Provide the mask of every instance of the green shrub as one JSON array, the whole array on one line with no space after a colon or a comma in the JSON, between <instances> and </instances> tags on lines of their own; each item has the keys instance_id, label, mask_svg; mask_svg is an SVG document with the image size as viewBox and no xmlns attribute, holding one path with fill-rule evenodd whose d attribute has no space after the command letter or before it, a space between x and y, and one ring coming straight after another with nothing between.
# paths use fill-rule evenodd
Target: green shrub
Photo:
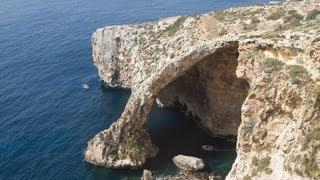
<instances>
[{"instance_id":1,"label":"green shrub","mask_svg":"<svg viewBox=\"0 0 320 180\"><path fill-rule=\"evenodd\" d=\"M264 68L265 68L269 71L277 71L281 70L284 65L284 63L278 59L274 58L266 58L264 62L263 63Z\"/></svg>"},{"instance_id":2,"label":"green shrub","mask_svg":"<svg viewBox=\"0 0 320 180\"><path fill-rule=\"evenodd\" d=\"M313 10L307 13L306 20L309 20L314 19L318 16L316 15L320 15L320 10L316 9L313 9Z\"/></svg>"},{"instance_id":3,"label":"green shrub","mask_svg":"<svg viewBox=\"0 0 320 180\"><path fill-rule=\"evenodd\" d=\"M290 10L288 13L288 14L296 19L301 20L305 19L304 18L304 16L300 14L295 10Z\"/></svg>"},{"instance_id":4,"label":"green shrub","mask_svg":"<svg viewBox=\"0 0 320 180\"><path fill-rule=\"evenodd\" d=\"M292 39L296 41L300 39L300 36L298 35L294 35L290 36L290 39Z\"/></svg>"},{"instance_id":5,"label":"green shrub","mask_svg":"<svg viewBox=\"0 0 320 180\"><path fill-rule=\"evenodd\" d=\"M299 26L300 24L301 26L300 20L296 18L299 16L296 17L295 15L287 15L289 16L285 16L284 19L284 26L281 28L286 29Z\"/></svg>"},{"instance_id":6,"label":"green shrub","mask_svg":"<svg viewBox=\"0 0 320 180\"><path fill-rule=\"evenodd\" d=\"M304 170L307 175L312 177L312 176L318 172L319 172L319 167L316 161L317 149L320 148L320 145L319 145L315 147L314 147L310 155L309 156L305 155L302 160L302 164L304 168Z\"/></svg>"},{"instance_id":7,"label":"green shrub","mask_svg":"<svg viewBox=\"0 0 320 180\"><path fill-rule=\"evenodd\" d=\"M278 9L277 11L270 14L267 18L267 20L277 20L281 18L285 15L285 11L282 9Z\"/></svg>"},{"instance_id":8,"label":"green shrub","mask_svg":"<svg viewBox=\"0 0 320 180\"><path fill-rule=\"evenodd\" d=\"M291 10L287 13L289 14L283 18L284 24L284 26L283 24L281 28L280 26L280 29L287 29L299 26L301 25L301 22L300 21L304 19L304 16L300 14L295 10Z\"/></svg>"},{"instance_id":9,"label":"green shrub","mask_svg":"<svg viewBox=\"0 0 320 180\"><path fill-rule=\"evenodd\" d=\"M260 23L260 20L256 17L255 17L251 19L251 23L256 24Z\"/></svg>"},{"instance_id":10,"label":"green shrub","mask_svg":"<svg viewBox=\"0 0 320 180\"><path fill-rule=\"evenodd\" d=\"M291 15L296 19L300 20L300 21L304 19L304 16L298 13L295 13Z\"/></svg>"},{"instance_id":11,"label":"green shrub","mask_svg":"<svg viewBox=\"0 0 320 180\"><path fill-rule=\"evenodd\" d=\"M173 36L176 32L180 30L180 27L181 29L183 24L186 20L187 18L186 16L182 16L178 19L172 24L165 29L158 33L156 38L158 38L166 34L169 36Z\"/></svg>"},{"instance_id":12,"label":"green shrub","mask_svg":"<svg viewBox=\"0 0 320 180\"><path fill-rule=\"evenodd\" d=\"M251 134L255 125L255 121L251 119L248 121L244 122L242 127L241 128L242 131L245 137L249 134Z\"/></svg>"},{"instance_id":13,"label":"green shrub","mask_svg":"<svg viewBox=\"0 0 320 180\"><path fill-rule=\"evenodd\" d=\"M297 13L297 11L293 9L294 10L289 10L288 13L291 14Z\"/></svg>"},{"instance_id":14,"label":"green shrub","mask_svg":"<svg viewBox=\"0 0 320 180\"><path fill-rule=\"evenodd\" d=\"M306 82L309 78L309 76L307 71L303 66L297 65L292 65L290 66L289 67L289 71L288 73L292 83L295 84L300 84Z\"/></svg>"},{"instance_id":15,"label":"green shrub","mask_svg":"<svg viewBox=\"0 0 320 180\"><path fill-rule=\"evenodd\" d=\"M255 156L252 158L252 163L254 166L258 166L259 162L258 158Z\"/></svg>"},{"instance_id":16,"label":"green shrub","mask_svg":"<svg viewBox=\"0 0 320 180\"><path fill-rule=\"evenodd\" d=\"M267 156L259 160L258 166L257 167L257 171L260 172L265 171L263 172L269 173L273 171L269 168L271 157Z\"/></svg>"},{"instance_id":17,"label":"green shrub","mask_svg":"<svg viewBox=\"0 0 320 180\"><path fill-rule=\"evenodd\" d=\"M145 70L146 75L148 75L148 76L152 74L153 71L154 73L155 67L151 65L152 66L147 67Z\"/></svg>"},{"instance_id":18,"label":"green shrub","mask_svg":"<svg viewBox=\"0 0 320 180\"><path fill-rule=\"evenodd\" d=\"M266 13L264 8L260 8L260 9L244 11L219 11L214 14L216 19L220 21L234 22L234 21L238 19L239 20L250 19L248 18L254 17L258 14Z\"/></svg>"},{"instance_id":19,"label":"green shrub","mask_svg":"<svg viewBox=\"0 0 320 180\"><path fill-rule=\"evenodd\" d=\"M175 56L175 54L173 53L170 54L170 59L173 59Z\"/></svg>"},{"instance_id":20,"label":"green shrub","mask_svg":"<svg viewBox=\"0 0 320 180\"><path fill-rule=\"evenodd\" d=\"M302 157L300 156L299 160L300 160L303 166L303 172L308 175L306 176L312 177L316 177L317 172L320 172L320 168L318 164L317 163L317 155L318 151L320 148L320 144L316 143L320 140L320 125L317 125L317 126L306 133L304 142L303 143L303 149L304 151L307 147L312 150L307 152L310 152L306 154Z\"/></svg>"},{"instance_id":21,"label":"green shrub","mask_svg":"<svg viewBox=\"0 0 320 180\"><path fill-rule=\"evenodd\" d=\"M244 30L255 30L257 26L257 24L252 24L254 23L246 24L247 23L243 24L244 26Z\"/></svg>"},{"instance_id":22,"label":"green shrub","mask_svg":"<svg viewBox=\"0 0 320 180\"><path fill-rule=\"evenodd\" d=\"M173 36L181 27L186 20L188 18L185 16L183 16L181 17L177 20L170 26L169 26L167 30L168 30L168 34L169 36Z\"/></svg>"},{"instance_id":23,"label":"green shrub","mask_svg":"<svg viewBox=\"0 0 320 180\"><path fill-rule=\"evenodd\" d=\"M319 126L315 128L309 132L306 136L306 142L309 143L312 139L316 140L320 140L320 126Z\"/></svg>"},{"instance_id":24,"label":"green shrub","mask_svg":"<svg viewBox=\"0 0 320 180\"><path fill-rule=\"evenodd\" d=\"M218 34L220 36L226 35L228 33L226 29L222 29Z\"/></svg>"},{"instance_id":25,"label":"green shrub","mask_svg":"<svg viewBox=\"0 0 320 180\"><path fill-rule=\"evenodd\" d=\"M275 41L279 40L280 36L276 31L268 31L270 32L266 32L263 36L268 39Z\"/></svg>"},{"instance_id":26,"label":"green shrub","mask_svg":"<svg viewBox=\"0 0 320 180\"><path fill-rule=\"evenodd\" d=\"M271 157L267 156L260 159L258 159L255 155L252 160L252 164L256 167L254 171L253 170L252 175L256 176L258 172L264 172L268 174L272 173L272 169L269 166L271 162Z\"/></svg>"},{"instance_id":27,"label":"green shrub","mask_svg":"<svg viewBox=\"0 0 320 180\"><path fill-rule=\"evenodd\" d=\"M215 13L216 20L217 18L219 21L223 21L228 20L231 18L234 19L236 17L236 13L231 11L232 12L224 11L219 11Z\"/></svg>"},{"instance_id":28,"label":"green shrub","mask_svg":"<svg viewBox=\"0 0 320 180\"><path fill-rule=\"evenodd\" d=\"M121 153L119 155L120 158L125 158L130 157L133 162L137 163L137 162L141 161L141 156L145 149L145 140L144 138L140 138L133 135L124 139L121 143L121 147L120 149Z\"/></svg>"}]
</instances>

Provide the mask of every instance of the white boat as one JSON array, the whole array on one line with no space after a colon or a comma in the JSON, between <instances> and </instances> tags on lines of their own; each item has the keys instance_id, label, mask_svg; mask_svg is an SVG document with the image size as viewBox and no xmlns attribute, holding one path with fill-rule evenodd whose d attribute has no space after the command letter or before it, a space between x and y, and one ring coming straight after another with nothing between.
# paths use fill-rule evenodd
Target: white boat
<instances>
[{"instance_id":1,"label":"white boat","mask_svg":"<svg viewBox=\"0 0 320 180\"><path fill-rule=\"evenodd\" d=\"M213 151L214 149L212 146L208 145L202 145L202 149L206 151Z\"/></svg>"},{"instance_id":2,"label":"white boat","mask_svg":"<svg viewBox=\"0 0 320 180\"><path fill-rule=\"evenodd\" d=\"M85 89L89 89L89 85L84 83L83 85L82 83L82 88Z\"/></svg>"}]
</instances>

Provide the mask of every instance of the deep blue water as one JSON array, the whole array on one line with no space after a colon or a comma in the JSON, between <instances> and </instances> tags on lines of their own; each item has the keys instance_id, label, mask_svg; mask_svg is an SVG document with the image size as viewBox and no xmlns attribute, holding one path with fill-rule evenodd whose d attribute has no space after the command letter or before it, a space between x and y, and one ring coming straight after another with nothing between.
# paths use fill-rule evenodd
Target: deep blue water
<instances>
[{"instance_id":1,"label":"deep blue water","mask_svg":"<svg viewBox=\"0 0 320 180\"><path fill-rule=\"evenodd\" d=\"M120 179L124 177L139 177L142 172L129 170L113 171L89 165L83 159L83 153L86 147L86 143L98 132L104 129L120 116L129 95L129 91L114 90L105 88L100 82L91 59L91 34L98 28L108 25L144 22L175 15L190 15L235 6L244 6L250 4L263 3L267 0L92 0L0 0L0 179ZM173 155L181 153L200 156L205 159L214 171L228 172L235 157L234 144L218 139L209 138L179 111L170 109L156 109L152 114L150 126L151 135L155 143L159 145L160 149L159 155L148 162L146 166L158 175L176 172L170 159ZM209 154L199 150L199 145L206 144L212 144L222 151ZM91 88L87 90L82 88L82 83L87 83Z\"/></svg>"}]
</instances>

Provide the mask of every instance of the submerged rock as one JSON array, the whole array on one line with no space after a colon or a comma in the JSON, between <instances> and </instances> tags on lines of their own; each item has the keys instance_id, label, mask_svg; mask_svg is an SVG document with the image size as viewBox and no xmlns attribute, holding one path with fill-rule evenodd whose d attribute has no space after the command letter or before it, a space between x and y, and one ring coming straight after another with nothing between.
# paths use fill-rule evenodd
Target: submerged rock
<instances>
[{"instance_id":1,"label":"submerged rock","mask_svg":"<svg viewBox=\"0 0 320 180\"><path fill-rule=\"evenodd\" d=\"M190 171L190 172L203 170L205 168L205 164L204 164L203 160L195 157L182 155L177 155L179 156L175 156L173 159L174 164L181 170L186 171Z\"/></svg>"},{"instance_id":2,"label":"submerged rock","mask_svg":"<svg viewBox=\"0 0 320 180\"><path fill-rule=\"evenodd\" d=\"M93 58L101 79L110 87L131 88L131 95L120 118L107 129L102 131L89 141L84 155L87 162L110 168L139 168L150 158L157 154L158 149L152 142L146 128L152 108L157 104L164 107L179 103L186 107L188 113L196 118L197 123L213 136L237 135L237 157L226 179L314 179L320 176L320 163L319 159L320 149L320 38L320 21L316 18L320 5L319 0L304 0L297 2L285 2L278 5L245 7L187 17L173 17L149 23L119 26L111 26L99 29L93 35L92 41L93 49Z\"/></svg>"}]
</instances>

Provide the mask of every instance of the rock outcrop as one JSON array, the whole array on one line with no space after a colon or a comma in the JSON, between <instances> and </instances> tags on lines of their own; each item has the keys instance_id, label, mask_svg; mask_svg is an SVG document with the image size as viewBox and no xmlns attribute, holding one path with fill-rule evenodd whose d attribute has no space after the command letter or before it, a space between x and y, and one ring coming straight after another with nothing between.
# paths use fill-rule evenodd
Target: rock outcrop
<instances>
[{"instance_id":1,"label":"rock outcrop","mask_svg":"<svg viewBox=\"0 0 320 180\"><path fill-rule=\"evenodd\" d=\"M205 168L205 164L204 164L203 160L195 157L182 155L177 155L179 156L175 156L173 159L174 164L181 170L184 171L190 171L190 172L203 170Z\"/></svg>"},{"instance_id":2,"label":"rock outcrop","mask_svg":"<svg viewBox=\"0 0 320 180\"><path fill-rule=\"evenodd\" d=\"M93 34L93 58L102 80L110 87L130 88L132 93L121 117L107 129L99 133L89 142L84 156L87 162L110 168L139 168L150 158L157 154L158 149L152 142L146 128L150 112L155 104L162 106L171 106L178 103L186 108L189 114L195 116L198 124L213 135L237 135L237 157L226 179L289 179L316 178L320 176L320 2L315 0L295 2L287 2L277 5L237 8L190 17L173 17L154 22L134 25L112 26L99 29Z\"/></svg>"},{"instance_id":3,"label":"rock outcrop","mask_svg":"<svg viewBox=\"0 0 320 180\"><path fill-rule=\"evenodd\" d=\"M144 180L153 180L154 179L152 175L152 172L148 170L144 169L146 170L143 170L143 175L141 179Z\"/></svg>"}]
</instances>

